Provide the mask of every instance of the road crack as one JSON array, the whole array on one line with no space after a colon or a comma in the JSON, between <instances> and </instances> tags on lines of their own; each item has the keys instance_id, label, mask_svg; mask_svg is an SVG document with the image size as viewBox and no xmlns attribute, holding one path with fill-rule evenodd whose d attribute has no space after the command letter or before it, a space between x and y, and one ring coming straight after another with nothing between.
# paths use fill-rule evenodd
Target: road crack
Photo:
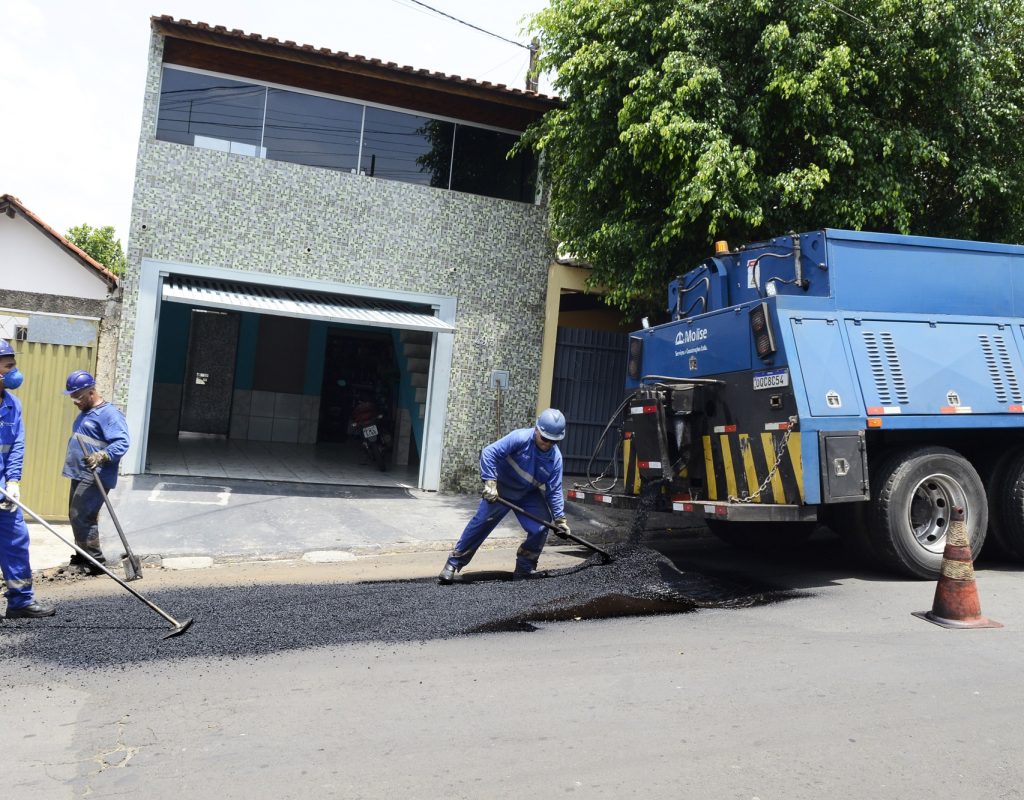
<instances>
[{"instance_id":1,"label":"road crack","mask_svg":"<svg viewBox=\"0 0 1024 800\"><path fill-rule=\"evenodd\" d=\"M91 772L91 776L96 776L109 769L122 769L127 767L131 759L140 751L141 747L128 745L125 740L126 719L123 718L117 722L117 733L116 742L113 747L97 752L92 759L98 765L98 769Z\"/></svg>"}]
</instances>

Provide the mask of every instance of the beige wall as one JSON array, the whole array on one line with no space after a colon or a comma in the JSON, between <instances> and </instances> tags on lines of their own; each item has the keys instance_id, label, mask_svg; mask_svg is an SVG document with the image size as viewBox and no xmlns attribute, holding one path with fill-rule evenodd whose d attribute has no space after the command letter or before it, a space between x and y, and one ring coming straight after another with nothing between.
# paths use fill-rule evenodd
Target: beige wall
<instances>
[{"instance_id":1,"label":"beige wall","mask_svg":"<svg viewBox=\"0 0 1024 800\"><path fill-rule=\"evenodd\" d=\"M557 333L558 327L574 327L608 331L625 332L636 326L620 324L623 316L613 308L559 312L562 290L586 292L597 295L604 294L599 286L590 290L585 284L591 272L588 268L568 265L553 262L549 265L547 294L545 300L545 318L537 408L537 413L550 406L551 400Z\"/></svg>"},{"instance_id":2,"label":"beige wall","mask_svg":"<svg viewBox=\"0 0 1024 800\"><path fill-rule=\"evenodd\" d=\"M637 327L624 320L619 312L611 308L602 309L575 311L564 311L559 314L559 327L570 327L621 333L625 333Z\"/></svg>"}]
</instances>

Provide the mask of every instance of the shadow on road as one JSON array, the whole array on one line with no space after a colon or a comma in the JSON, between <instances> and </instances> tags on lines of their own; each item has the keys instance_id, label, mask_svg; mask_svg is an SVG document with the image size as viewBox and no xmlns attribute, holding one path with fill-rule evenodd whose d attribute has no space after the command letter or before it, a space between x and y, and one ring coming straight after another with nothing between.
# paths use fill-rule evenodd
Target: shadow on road
<instances>
[{"instance_id":1,"label":"shadow on road","mask_svg":"<svg viewBox=\"0 0 1024 800\"><path fill-rule=\"evenodd\" d=\"M784 591L803 591L821 588L852 580L883 584L890 583L922 583L917 579L893 574L861 564L844 546L839 536L822 525L808 541L796 546L758 552L733 547L717 539L706 529L692 529L681 532L649 531L648 545L667 557L679 570L694 570L717 578L759 582ZM1024 571L1024 565L983 552L975 563L976 570Z\"/></svg>"}]
</instances>

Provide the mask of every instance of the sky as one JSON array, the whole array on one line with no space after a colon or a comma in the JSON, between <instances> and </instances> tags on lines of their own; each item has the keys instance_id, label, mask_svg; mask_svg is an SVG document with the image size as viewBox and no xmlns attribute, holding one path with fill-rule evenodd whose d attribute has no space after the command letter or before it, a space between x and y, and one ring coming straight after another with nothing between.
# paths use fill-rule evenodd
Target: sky
<instances>
[{"instance_id":1,"label":"sky","mask_svg":"<svg viewBox=\"0 0 1024 800\"><path fill-rule=\"evenodd\" d=\"M529 52L428 11L411 0L117 0L0 0L0 194L11 194L61 234L77 224L113 225L123 245L127 243L150 33L150 17L164 15L297 42L467 78L523 88ZM429 5L506 38L527 44L526 18L547 5L546 0L425 0ZM540 90L550 94L550 82L542 80Z\"/></svg>"}]
</instances>

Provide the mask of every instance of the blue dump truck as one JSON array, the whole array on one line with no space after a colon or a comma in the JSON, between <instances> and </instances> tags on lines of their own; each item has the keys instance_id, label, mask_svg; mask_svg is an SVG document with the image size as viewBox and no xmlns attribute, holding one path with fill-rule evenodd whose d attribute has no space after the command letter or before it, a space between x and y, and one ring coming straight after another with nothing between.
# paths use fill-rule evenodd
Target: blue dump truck
<instances>
[{"instance_id":1,"label":"blue dump truck","mask_svg":"<svg viewBox=\"0 0 1024 800\"><path fill-rule=\"evenodd\" d=\"M623 475L604 487L595 479L566 493L577 502L702 513L714 534L736 545L772 548L801 541L821 522L841 534L852 550L877 565L916 577L938 575L952 509L963 507L975 558L984 544L1008 557L1024 558L1024 246L826 229L731 248L716 242L714 255L669 284L670 322L630 333L625 399L604 432L619 430Z\"/></svg>"}]
</instances>

